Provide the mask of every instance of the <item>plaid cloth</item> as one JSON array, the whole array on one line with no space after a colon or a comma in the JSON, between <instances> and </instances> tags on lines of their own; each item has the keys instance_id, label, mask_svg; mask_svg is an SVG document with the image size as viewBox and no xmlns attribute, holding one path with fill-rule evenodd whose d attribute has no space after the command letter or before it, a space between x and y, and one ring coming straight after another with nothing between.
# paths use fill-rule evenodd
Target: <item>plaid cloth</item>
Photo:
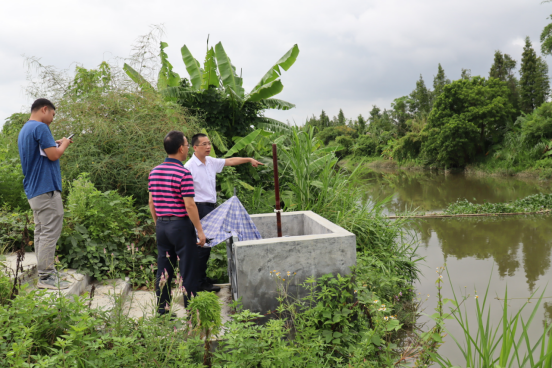
<instances>
[{"instance_id":1,"label":"plaid cloth","mask_svg":"<svg viewBox=\"0 0 552 368\"><path fill-rule=\"evenodd\" d=\"M209 247L213 247L233 236L237 236L239 241L262 239L262 238L251 218L237 197L233 196L202 219L201 223L207 239L212 239L209 244L204 245Z\"/></svg>"}]
</instances>

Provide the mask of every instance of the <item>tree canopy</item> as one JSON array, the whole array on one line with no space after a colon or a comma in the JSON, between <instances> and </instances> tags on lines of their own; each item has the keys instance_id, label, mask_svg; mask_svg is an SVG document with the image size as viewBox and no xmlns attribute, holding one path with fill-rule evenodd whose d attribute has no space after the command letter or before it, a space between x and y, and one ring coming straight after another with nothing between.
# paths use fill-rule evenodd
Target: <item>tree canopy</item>
<instances>
[{"instance_id":1,"label":"tree canopy","mask_svg":"<svg viewBox=\"0 0 552 368\"><path fill-rule=\"evenodd\" d=\"M427 159L444 165L448 167L462 166L471 161L477 152L483 152L489 144L496 140L503 132L512 110L509 100L509 91L506 83L494 78L473 77L469 80L457 80L444 87L442 94L438 97L430 114L425 129L427 133L427 140L422 144L422 149Z\"/></svg>"},{"instance_id":2,"label":"tree canopy","mask_svg":"<svg viewBox=\"0 0 552 368\"><path fill-rule=\"evenodd\" d=\"M529 37L526 37L525 44L521 63L520 76L520 109L526 113L530 113L536 108L545 102L550 92L550 87L548 73L548 67L546 63L542 58L537 56Z\"/></svg>"}]
</instances>

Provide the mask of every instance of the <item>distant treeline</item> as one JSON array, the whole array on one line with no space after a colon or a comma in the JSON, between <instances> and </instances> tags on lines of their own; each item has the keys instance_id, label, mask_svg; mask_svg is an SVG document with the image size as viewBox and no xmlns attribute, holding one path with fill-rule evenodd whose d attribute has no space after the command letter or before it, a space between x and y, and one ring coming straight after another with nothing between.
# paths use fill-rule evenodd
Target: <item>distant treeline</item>
<instances>
[{"instance_id":1,"label":"distant treeline","mask_svg":"<svg viewBox=\"0 0 552 368\"><path fill-rule=\"evenodd\" d=\"M422 165L450 168L455 167L464 167L469 164L494 162L497 169L525 169L546 158L545 166L552 170L552 158L547 161L552 148L552 105L546 102L550 94L550 85L547 62L537 55L530 40L526 38L520 65L518 78L516 74L517 61L507 54L497 50L488 77L472 76L469 69L462 69L461 79L450 81L440 63L433 81L433 89L429 89L421 75L413 91L408 95L396 98L389 109L381 109L374 105L366 118L361 114L355 119L347 119L342 110L331 120L324 110L319 116L307 119L306 124L316 128L320 139L326 144L339 144L345 148L341 151L342 156L352 154L356 156L378 156L399 161L413 160Z\"/></svg>"}]
</instances>

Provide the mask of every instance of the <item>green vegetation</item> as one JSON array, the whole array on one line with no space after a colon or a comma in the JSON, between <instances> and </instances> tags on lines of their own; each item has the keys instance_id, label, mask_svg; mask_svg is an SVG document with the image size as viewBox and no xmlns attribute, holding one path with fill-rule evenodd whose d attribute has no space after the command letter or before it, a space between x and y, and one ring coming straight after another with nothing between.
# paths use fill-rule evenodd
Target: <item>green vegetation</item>
<instances>
[{"instance_id":1,"label":"green vegetation","mask_svg":"<svg viewBox=\"0 0 552 368\"><path fill-rule=\"evenodd\" d=\"M440 64L430 91L421 76L412 94L395 99L390 110L371 109L369 117L348 121L342 110L332 120L324 113L308 120L304 128L293 128L263 116L264 109L290 109L294 104L272 98L284 89L279 77L294 64L300 50L296 45L274 64L250 93L245 93L242 81L221 43L208 49L202 69L185 45L181 50L189 78L179 78L164 52L168 44L160 42L160 68L155 79L139 58L128 61L123 72L104 62L96 69L77 68L73 76L56 78L56 71L40 66L41 90L52 88L51 98L59 109L52 131L56 137L77 133L74 143L61 160L66 214L58 246L59 268L73 267L98 279L129 277L134 286L152 287L156 253L153 224L146 210L147 173L165 157L161 144L163 135L175 128L189 136L202 130L210 136L218 156L253 156L267 165L258 171L246 165L224 169L217 181L221 199L232 196L234 189L250 213L272 212L274 203L270 144L278 144L281 198L284 211L311 210L357 235L357 264L350 275L326 275L303 284L311 293L301 300L294 299L288 291L293 270L274 273L280 306L268 320L233 303L234 312L231 321L222 326L219 301L212 293L200 293L191 303L187 320L145 317L135 320L126 315L121 301L115 297L113 311L98 311L87 306L87 296L72 299L22 287L13 288L6 271L0 269L0 367L19 366L191 366L240 367L274 366L387 367L404 365L403 357L409 355L417 366L446 361L436 353L444 332L443 300L439 299L435 326L417 337L415 353L399 344L399 330L415 321L416 305L412 283L420 272L415 240L408 234L407 220L390 221L383 215L385 202L365 204L363 189L356 184L360 171L344 172L337 165L339 159L347 155L358 160L376 156L387 161L411 162L447 168L501 161L509 147L533 147L531 160L548 161L548 142L552 137L550 103L537 104L548 95L547 69L529 52L522 62L523 77L519 82L512 73L515 63L509 55L496 54L490 78L472 77L464 70L460 80L450 82ZM4 252L31 247L33 226L18 173L17 134L28 115L14 113L0 134L0 174L0 197L0 239ZM226 280L226 252L219 245L210 260L209 276ZM504 205L494 205L496 209L551 207L552 198L535 196ZM468 202L451 206L451 211L480 210ZM217 346L211 346L209 337L225 331ZM518 166L530 159L521 157L509 163ZM531 100L531 111L521 115L519 109L526 109ZM530 84L538 83L540 91L531 91ZM482 325L477 331L487 333Z\"/></svg>"},{"instance_id":2,"label":"green vegetation","mask_svg":"<svg viewBox=\"0 0 552 368\"><path fill-rule=\"evenodd\" d=\"M474 214L497 213L511 213L534 212L549 210L552 210L552 194L535 194L524 198L507 203L494 203L474 204L465 199L449 205L444 211L445 214Z\"/></svg>"},{"instance_id":3,"label":"green vegetation","mask_svg":"<svg viewBox=\"0 0 552 368\"><path fill-rule=\"evenodd\" d=\"M502 317L495 328L490 321L492 313L491 307L488 299L489 287L487 287L482 303L476 290L474 295L476 306L476 330L470 326L467 309L464 304L464 314L460 309L471 295L465 295L458 297L454 291L454 300L444 299L440 304L439 312L432 316L438 323L448 319L453 319L461 326L464 336L464 344L457 340L456 336L451 336L462 354L466 367L482 368L491 367L521 367L542 368L552 366L552 338L550 334L551 326L544 326L542 335L532 344L529 337L529 329L544 296L544 290L538 298L533 298L534 292L529 299L538 299L532 307L532 311L527 321L520 315L530 302L526 302L514 315L509 315L508 294L507 289L503 300ZM445 358L440 356L434 352L428 352L432 359L442 367L458 367ZM449 314L442 313L444 303L450 303L452 306Z\"/></svg>"},{"instance_id":4,"label":"green vegetation","mask_svg":"<svg viewBox=\"0 0 552 368\"><path fill-rule=\"evenodd\" d=\"M152 286L156 253L153 226L146 209L147 173L165 157L161 144L164 134L171 129L181 129L189 136L199 131L208 132L219 156L253 156L267 165L258 170L246 166L226 168L218 179L220 197L224 199L232 195L234 189L250 213L272 212L274 204L271 143L278 145L281 197L285 211L312 210L356 234L358 260L351 276L328 275L316 280L307 280L305 286L312 291L307 298L295 301L287 291L289 279L275 275L281 305L273 319L263 324L254 322L263 316L239 309L225 328L226 334L214 352L199 339L221 331L218 300L210 294L201 294L190 304L189 321L170 322L153 318L131 319L124 315L121 302L109 314L88 308L84 297L71 300L21 288L14 295L8 283L0 283L10 290L8 301L3 297L0 309L0 366L104 366L172 366L178 363L193 366L257 366L304 366L306 361L313 366L391 366L399 360L398 329L413 322L414 315L412 282L420 274L415 246L403 229L404 221L385 220L382 204L371 206L362 204L363 193L355 183L356 177L338 169L336 151L352 148L353 137L340 137L339 143L325 148L312 129L291 128L263 118L262 110L274 107L288 109L294 105L271 98L281 90L280 74L294 63L298 52L296 45L276 63L249 94L244 94L240 81L221 44L209 49L203 71L183 47L183 55L191 80L181 79L172 70L161 43L161 69L156 82L147 80L149 73L125 65L126 74L104 62L96 69L77 68L73 76L55 79L65 83L50 97L57 106L57 117L51 129L56 137L76 132L75 141L61 161L64 180L63 200L66 212L63 232L58 244L59 268L73 267L98 279L129 277L134 286ZM33 228L32 217L11 181L20 179L9 176L1 194L6 198L0 213L0 237L10 252L23 247L30 250ZM16 135L28 117L15 114L0 135L2 146L2 165L17 164ZM226 255L223 247L217 247L211 260L210 275L222 281L226 278ZM200 101L211 93L230 107L216 123L209 122L217 113L214 105L186 105L186 101ZM56 71L40 68L43 87L47 87ZM255 124L233 119L237 114L247 110ZM134 83L119 79L129 74Z\"/></svg>"}]
</instances>

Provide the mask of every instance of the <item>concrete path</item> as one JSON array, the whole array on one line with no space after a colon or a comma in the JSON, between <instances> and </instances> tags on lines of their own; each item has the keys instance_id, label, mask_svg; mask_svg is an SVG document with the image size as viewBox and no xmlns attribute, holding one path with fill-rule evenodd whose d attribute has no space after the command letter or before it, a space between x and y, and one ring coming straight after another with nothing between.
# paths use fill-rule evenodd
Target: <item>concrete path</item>
<instances>
[{"instance_id":1,"label":"concrete path","mask_svg":"<svg viewBox=\"0 0 552 368\"><path fill-rule=\"evenodd\" d=\"M90 277L79 273L75 270L68 269L70 270L61 270L66 275L62 275L65 281L71 282L71 286L69 288L61 290L48 290L48 293L55 293L60 292L64 295L68 296L75 295L81 295L90 283L91 279ZM23 273L18 272L18 277L22 283L29 283L30 288L35 288L36 286L38 276L37 269L37 260L34 252L26 252L22 263ZM16 274L17 260L17 255L15 254L8 254L4 263L8 270L8 274L12 277Z\"/></svg>"}]
</instances>

